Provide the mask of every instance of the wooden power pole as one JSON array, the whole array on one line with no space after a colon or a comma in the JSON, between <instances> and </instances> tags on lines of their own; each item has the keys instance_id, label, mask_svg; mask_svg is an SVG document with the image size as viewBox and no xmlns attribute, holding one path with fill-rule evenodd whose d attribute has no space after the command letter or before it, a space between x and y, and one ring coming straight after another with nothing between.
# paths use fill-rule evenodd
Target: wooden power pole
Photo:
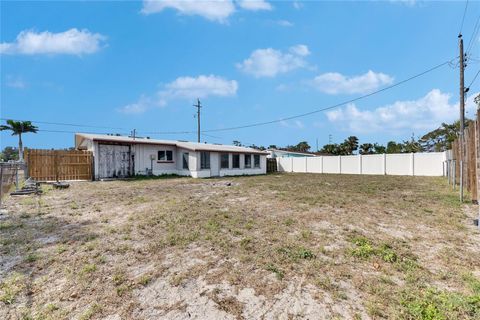
<instances>
[{"instance_id":1,"label":"wooden power pole","mask_svg":"<svg viewBox=\"0 0 480 320\"><path fill-rule=\"evenodd\" d=\"M197 99L197 104L195 105L196 104L192 105L197 108L197 142L200 143L201 141L201 136L200 131L201 133L201 127L200 114L201 104L199 99Z\"/></svg>"},{"instance_id":2,"label":"wooden power pole","mask_svg":"<svg viewBox=\"0 0 480 320\"><path fill-rule=\"evenodd\" d=\"M460 61L459 60L460 70L460 135L460 148L459 152L460 160L459 158L460 172L460 201L463 202L464 190L464 126L465 122L464 118L465 110L465 103L464 72L464 67L465 69L464 62L465 59L464 54L463 43L463 39L461 34L459 34L459 49L460 53L459 57Z\"/></svg>"}]
</instances>

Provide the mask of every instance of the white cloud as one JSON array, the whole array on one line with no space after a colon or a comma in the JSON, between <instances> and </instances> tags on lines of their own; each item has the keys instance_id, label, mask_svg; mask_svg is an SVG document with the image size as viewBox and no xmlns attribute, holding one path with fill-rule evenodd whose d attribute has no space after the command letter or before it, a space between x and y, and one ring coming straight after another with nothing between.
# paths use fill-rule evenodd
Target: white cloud
<instances>
[{"instance_id":1,"label":"white cloud","mask_svg":"<svg viewBox=\"0 0 480 320\"><path fill-rule=\"evenodd\" d=\"M246 10L258 11L259 10L272 10L272 8L271 4L264 0L241 0L237 2L240 7Z\"/></svg>"},{"instance_id":2,"label":"white cloud","mask_svg":"<svg viewBox=\"0 0 480 320\"><path fill-rule=\"evenodd\" d=\"M16 77L11 75L7 75L5 84L6 84L7 87L18 89L23 89L27 87L27 83L20 77Z\"/></svg>"},{"instance_id":3,"label":"white cloud","mask_svg":"<svg viewBox=\"0 0 480 320\"><path fill-rule=\"evenodd\" d=\"M298 120L293 120L295 121L282 121L281 120L280 125L286 128L299 129L304 129L305 126L304 125L302 121Z\"/></svg>"},{"instance_id":4,"label":"white cloud","mask_svg":"<svg viewBox=\"0 0 480 320\"><path fill-rule=\"evenodd\" d=\"M299 56L306 56L310 55L310 52L307 46L306 45L298 44L300 45L292 46L290 49L291 52Z\"/></svg>"},{"instance_id":5,"label":"white cloud","mask_svg":"<svg viewBox=\"0 0 480 320\"><path fill-rule=\"evenodd\" d=\"M439 89L433 89L424 96L416 100L397 101L392 104L380 107L373 110L361 110L354 104L350 104L343 108L327 112L328 121L338 124L345 130L354 133L362 133L381 132L392 133L413 131L422 132L435 129L440 126L442 122L450 123L459 118L459 110L458 103L450 103L451 95L446 93L442 93ZM476 107L473 100L477 93L470 96L466 102L466 108L467 114L473 115L475 111Z\"/></svg>"},{"instance_id":6,"label":"white cloud","mask_svg":"<svg viewBox=\"0 0 480 320\"><path fill-rule=\"evenodd\" d=\"M106 37L98 33L92 33L87 30L80 30L73 28L64 32L54 33L48 31L38 32L30 30L26 30L19 33L14 43L0 43L0 53L5 54L23 54L27 55L44 54L67 54L78 55L94 53L100 49Z\"/></svg>"},{"instance_id":7,"label":"white cloud","mask_svg":"<svg viewBox=\"0 0 480 320\"><path fill-rule=\"evenodd\" d=\"M141 114L145 112L149 107L154 105L152 101L147 97L142 95L138 101L137 102L126 105L118 109L119 112L127 114Z\"/></svg>"},{"instance_id":8,"label":"white cloud","mask_svg":"<svg viewBox=\"0 0 480 320\"><path fill-rule=\"evenodd\" d=\"M166 9L176 9L180 14L187 15L198 15L213 21L225 22L228 17L235 12L235 6L231 0L201 1L179 0L143 0L143 7L141 11L144 14L151 14L160 12Z\"/></svg>"},{"instance_id":9,"label":"white cloud","mask_svg":"<svg viewBox=\"0 0 480 320\"><path fill-rule=\"evenodd\" d=\"M297 46L290 47L288 52L282 52L282 51L270 48L262 49L258 49L252 52L249 58L245 59L242 63L236 63L237 68L248 74L250 74L257 78L262 77L274 77L279 74L288 72L299 68L303 68L307 66L307 63L304 58L311 53L306 45L295 45Z\"/></svg>"},{"instance_id":10,"label":"white cloud","mask_svg":"<svg viewBox=\"0 0 480 320\"><path fill-rule=\"evenodd\" d=\"M221 77L213 75L201 75L197 77L180 77L165 86L165 89L159 92L160 97L165 100L176 98L192 99L195 98L205 98L209 96L232 96L236 94L238 87L237 81L233 80L227 80Z\"/></svg>"},{"instance_id":11,"label":"white cloud","mask_svg":"<svg viewBox=\"0 0 480 320\"><path fill-rule=\"evenodd\" d=\"M302 8L303 8L303 3L302 3L298 1L293 1L292 5L293 5L294 8L298 10Z\"/></svg>"},{"instance_id":12,"label":"white cloud","mask_svg":"<svg viewBox=\"0 0 480 320\"><path fill-rule=\"evenodd\" d=\"M394 78L384 73L379 73L369 70L367 73L356 76L346 76L339 73L326 73L319 75L313 79L312 84L319 91L329 94L345 94L368 93L381 87L393 83Z\"/></svg>"},{"instance_id":13,"label":"white cloud","mask_svg":"<svg viewBox=\"0 0 480 320\"><path fill-rule=\"evenodd\" d=\"M277 24L284 27L291 27L295 25L291 22L287 20L279 20L278 19Z\"/></svg>"},{"instance_id":14,"label":"white cloud","mask_svg":"<svg viewBox=\"0 0 480 320\"><path fill-rule=\"evenodd\" d=\"M120 112L132 114L136 114L143 113L152 107L162 107L167 105L169 101L178 99L185 100L192 100L196 98L206 98L212 96L222 97L235 96L238 89L238 83L234 80L228 80L218 76L212 75L201 75L197 77L189 77L191 76L180 77L165 85L156 93L154 98L150 98L143 96L136 102L125 106L119 109Z\"/></svg>"}]
</instances>

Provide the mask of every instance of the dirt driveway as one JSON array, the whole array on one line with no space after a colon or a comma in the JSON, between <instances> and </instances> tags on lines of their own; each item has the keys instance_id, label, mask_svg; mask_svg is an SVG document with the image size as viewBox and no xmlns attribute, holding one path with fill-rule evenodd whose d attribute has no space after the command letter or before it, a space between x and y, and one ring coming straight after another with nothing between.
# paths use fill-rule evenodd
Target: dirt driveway
<instances>
[{"instance_id":1,"label":"dirt driveway","mask_svg":"<svg viewBox=\"0 0 480 320\"><path fill-rule=\"evenodd\" d=\"M369 319L388 318L423 319L480 319L480 234L471 223L477 207L461 204L442 178L297 174L281 174L263 176L197 180L188 178L102 182L79 182L64 190L53 190L47 185L43 196L11 197L6 200L7 214L0 216L0 319Z\"/></svg>"}]
</instances>

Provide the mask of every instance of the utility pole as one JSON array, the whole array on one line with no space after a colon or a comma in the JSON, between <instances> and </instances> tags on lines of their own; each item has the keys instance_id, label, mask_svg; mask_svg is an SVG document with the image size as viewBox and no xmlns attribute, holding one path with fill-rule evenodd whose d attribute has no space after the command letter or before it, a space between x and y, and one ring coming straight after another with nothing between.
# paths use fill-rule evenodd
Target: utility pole
<instances>
[{"instance_id":1,"label":"utility pole","mask_svg":"<svg viewBox=\"0 0 480 320\"><path fill-rule=\"evenodd\" d=\"M200 115L201 103L199 99L197 99L197 104L195 105L196 104L192 105L197 108L197 142L200 143L201 139L200 133L201 127Z\"/></svg>"},{"instance_id":2,"label":"utility pole","mask_svg":"<svg viewBox=\"0 0 480 320\"><path fill-rule=\"evenodd\" d=\"M459 53L460 63L460 134L459 138L460 142L460 157L459 161L460 169L460 201L463 202L464 190L463 191L464 179L464 167L463 169L464 163L464 122L465 106L465 102L464 95L465 97L464 78L464 67L465 69L464 62L465 59L464 54L463 43L463 39L460 33L458 37L459 39L459 47L460 55Z\"/></svg>"},{"instance_id":3,"label":"utility pole","mask_svg":"<svg viewBox=\"0 0 480 320\"><path fill-rule=\"evenodd\" d=\"M132 137L134 141L136 137L136 129L133 129L132 133Z\"/></svg>"}]
</instances>

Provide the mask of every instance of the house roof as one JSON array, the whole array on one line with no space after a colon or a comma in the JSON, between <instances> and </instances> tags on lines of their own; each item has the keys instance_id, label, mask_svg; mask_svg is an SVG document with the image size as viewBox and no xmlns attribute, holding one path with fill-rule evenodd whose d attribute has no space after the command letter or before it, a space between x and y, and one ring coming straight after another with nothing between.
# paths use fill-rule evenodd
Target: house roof
<instances>
[{"instance_id":1,"label":"house roof","mask_svg":"<svg viewBox=\"0 0 480 320\"><path fill-rule=\"evenodd\" d=\"M288 154L289 154L305 156L316 156L316 154L308 152L295 152L286 150L276 149L268 149L266 150L270 153Z\"/></svg>"},{"instance_id":2,"label":"house roof","mask_svg":"<svg viewBox=\"0 0 480 320\"><path fill-rule=\"evenodd\" d=\"M134 144L141 144L164 145L176 146L182 148L193 151L229 152L236 153L268 154L268 152L246 147L240 147L228 145L201 143L173 140L162 140L146 138L135 138L126 136L108 135L98 134L76 133L75 136L75 147L79 148L83 145L85 140L112 142Z\"/></svg>"}]
</instances>

